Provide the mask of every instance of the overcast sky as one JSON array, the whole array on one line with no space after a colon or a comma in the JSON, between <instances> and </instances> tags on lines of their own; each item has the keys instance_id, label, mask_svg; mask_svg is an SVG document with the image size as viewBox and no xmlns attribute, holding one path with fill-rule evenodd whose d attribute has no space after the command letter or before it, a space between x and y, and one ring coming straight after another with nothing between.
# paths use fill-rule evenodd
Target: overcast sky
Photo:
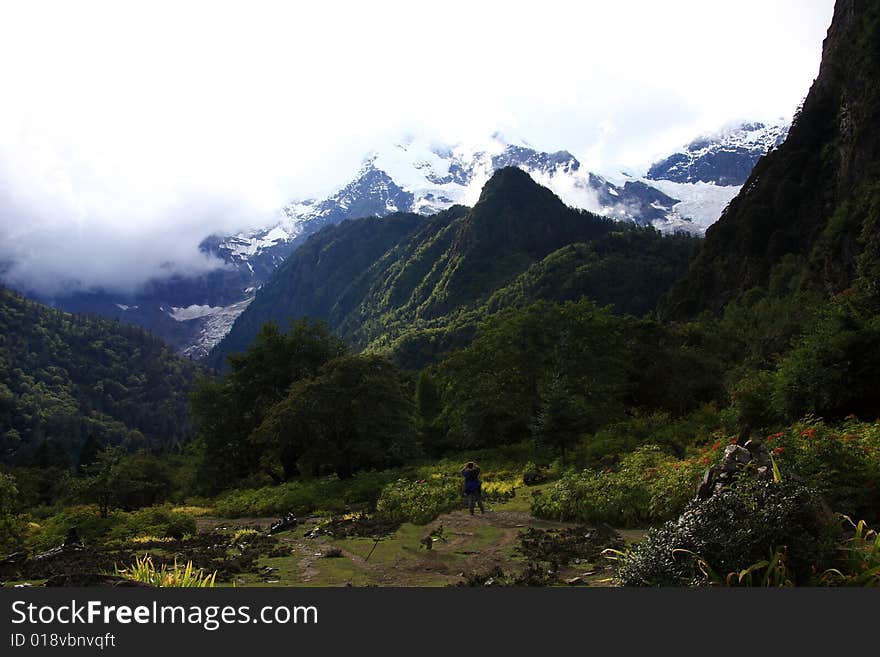
<instances>
[{"instance_id":1,"label":"overcast sky","mask_svg":"<svg viewBox=\"0 0 880 657\"><path fill-rule=\"evenodd\" d=\"M324 195L353 176L364 154L376 145L412 131L451 142L481 139L495 131L526 139L541 150L569 149L592 171L640 167L699 134L735 120L790 117L818 72L822 42L831 18L834 0L641 0L490 2L484 0L313 2L47 2L31 1L0 4L0 262L6 262L8 282L46 293L69 284L131 289L151 276L215 266L198 254L197 245L209 232L234 230L264 223L291 198Z\"/></svg>"}]
</instances>

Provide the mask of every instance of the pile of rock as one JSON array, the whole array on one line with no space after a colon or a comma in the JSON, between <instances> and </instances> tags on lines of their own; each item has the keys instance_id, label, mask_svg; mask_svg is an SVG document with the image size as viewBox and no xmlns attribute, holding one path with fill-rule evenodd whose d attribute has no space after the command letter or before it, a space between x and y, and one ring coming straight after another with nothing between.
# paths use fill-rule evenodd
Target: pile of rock
<instances>
[{"instance_id":1,"label":"pile of rock","mask_svg":"<svg viewBox=\"0 0 880 657\"><path fill-rule=\"evenodd\" d=\"M293 512L289 512L282 518L272 524L268 532L270 536L275 534L294 529L299 523L299 519Z\"/></svg>"},{"instance_id":2,"label":"pile of rock","mask_svg":"<svg viewBox=\"0 0 880 657\"><path fill-rule=\"evenodd\" d=\"M732 483L740 476L749 476L754 478L768 480L773 478L772 462L769 450L765 447L761 441L752 439L747 441L743 446L732 444L726 448L721 463L708 468L698 489L697 494L698 499L706 499Z\"/></svg>"}]
</instances>

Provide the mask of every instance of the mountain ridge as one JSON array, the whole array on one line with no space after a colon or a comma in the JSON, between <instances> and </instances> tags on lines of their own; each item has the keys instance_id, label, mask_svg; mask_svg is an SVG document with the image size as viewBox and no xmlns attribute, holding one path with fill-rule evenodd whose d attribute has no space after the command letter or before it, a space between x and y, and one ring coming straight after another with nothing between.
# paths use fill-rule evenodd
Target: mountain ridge
<instances>
[{"instance_id":1,"label":"mountain ridge","mask_svg":"<svg viewBox=\"0 0 880 657\"><path fill-rule=\"evenodd\" d=\"M691 142L678 152L652 164L645 176L648 180L666 180L679 183L713 183L723 186L742 186L758 160L785 140L789 126L780 119L777 123L745 122L712 134L701 136Z\"/></svg>"},{"instance_id":2,"label":"mountain ridge","mask_svg":"<svg viewBox=\"0 0 880 657\"><path fill-rule=\"evenodd\" d=\"M184 356L201 360L226 335L239 315L253 302L256 291L270 279L274 271L315 232L328 225L363 216L385 216L398 211L425 216L458 205L474 206L485 183L498 168L513 165L525 170L539 183L553 190L567 205L596 210L614 219L654 225L667 232L683 230L700 234L716 217L739 188L702 182L685 183L628 176L608 178L589 171L568 151L542 152L525 143L510 143L497 133L480 144L450 146L411 137L368 154L355 177L322 200L309 199L287 203L274 223L258 230L232 235L211 235L202 242L201 249L223 263L220 268L194 278L178 277L149 283L138 293L123 296L99 290L37 300L73 312L93 314L142 326L162 338ZM738 143L736 135L755 133L733 131L722 137L727 145ZM751 166L752 152L743 166Z\"/></svg>"},{"instance_id":3,"label":"mountain ridge","mask_svg":"<svg viewBox=\"0 0 880 657\"><path fill-rule=\"evenodd\" d=\"M671 281L674 274L683 270L695 239L662 235L654 229L625 224L566 206L552 191L536 183L529 174L517 168L503 168L493 175L473 209L459 206L424 219L414 214L395 214L383 219L367 218L329 226L312 235L277 271L207 360L211 365L220 367L226 354L244 349L266 321L277 321L282 329L291 321L305 316L327 320L332 330L358 347L383 350L408 335L423 331L423 336L455 346L466 340L491 298L510 285L518 288L495 298L495 309L524 301L527 289L534 291L534 299L558 299L557 290L568 289L566 300L576 300L583 296L602 296L602 288L609 288L608 274L630 281L620 263L641 261L657 280ZM375 250L364 251L360 234L382 233ZM625 289L608 301L624 304L634 295L632 285L621 285ZM562 274L579 272L576 286L565 287ZM553 260L551 255L578 243L586 246ZM661 242L668 252L651 252L650 246ZM655 299L633 309L641 313L650 309ZM531 277L544 282L533 287ZM618 233L633 239L617 239Z\"/></svg>"},{"instance_id":4,"label":"mountain ridge","mask_svg":"<svg viewBox=\"0 0 880 657\"><path fill-rule=\"evenodd\" d=\"M824 44L821 68L783 143L758 162L738 196L733 199L717 223L707 230L706 238L686 276L675 285L659 306L660 317L684 319L705 310L717 312L746 289L767 286L773 271L788 257L804 275L805 285L830 295L841 291L854 281L858 255L871 235L864 232L867 220L847 204L859 205L877 192L870 189L880 177L880 141L873 130L880 120L880 95L862 81L880 78L880 6L855 0L839 0Z\"/></svg>"}]
</instances>

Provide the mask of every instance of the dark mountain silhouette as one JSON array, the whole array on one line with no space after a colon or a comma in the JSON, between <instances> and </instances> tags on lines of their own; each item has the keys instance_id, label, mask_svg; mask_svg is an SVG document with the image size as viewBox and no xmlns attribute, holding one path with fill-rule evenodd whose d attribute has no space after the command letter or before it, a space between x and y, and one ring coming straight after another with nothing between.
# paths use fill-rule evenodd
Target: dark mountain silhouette
<instances>
[{"instance_id":1,"label":"dark mountain silhouette","mask_svg":"<svg viewBox=\"0 0 880 657\"><path fill-rule=\"evenodd\" d=\"M334 331L358 347L387 347L416 331L429 331L431 340L441 342L428 350L434 355L467 340L480 317L501 307L542 299L565 301L587 296L638 314L650 311L662 291L683 268L696 240L686 236L663 237L654 229L625 224L567 207L552 191L537 184L526 172L516 168L502 168L491 177L472 210L459 206L429 217L406 214L347 221L314 234L279 269L210 357L212 366L222 366L224 355L247 348L265 321L276 321L284 329L290 320L305 316L326 319ZM422 365L425 359L417 354L407 365Z\"/></svg>"},{"instance_id":2,"label":"dark mountain silhouette","mask_svg":"<svg viewBox=\"0 0 880 657\"><path fill-rule=\"evenodd\" d=\"M835 294L853 284L858 257L877 233L876 212L880 174L880 14L880 4L866 0L838 0L824 46L820 72L795 119L784 143L759 161L740 192L708 233L688 272L660 303L660 317L685 319L705 310L717 312L744 290L767 285L774 270L786 258L788 268L799 271L800 285Z\"/></svg>"}]
</instances>

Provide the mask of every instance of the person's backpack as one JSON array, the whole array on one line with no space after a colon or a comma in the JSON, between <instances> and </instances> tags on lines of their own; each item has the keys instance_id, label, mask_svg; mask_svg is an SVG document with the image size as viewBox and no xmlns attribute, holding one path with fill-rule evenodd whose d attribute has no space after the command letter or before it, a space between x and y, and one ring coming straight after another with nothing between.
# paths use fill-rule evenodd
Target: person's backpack
<instances>
[{"instance_id":1,"label":"person's backpack","mask_svg":"<svg viewBox=\"0 0 880 657\"><path fill-rule=\"evenodd\" d=\"M479 492L481 488L481 483L479 479L479 469L475 468L471 470L464 470L463 473L465 481L464 484L464 494L470 494Z\"/></svg>"}]
</instances>

